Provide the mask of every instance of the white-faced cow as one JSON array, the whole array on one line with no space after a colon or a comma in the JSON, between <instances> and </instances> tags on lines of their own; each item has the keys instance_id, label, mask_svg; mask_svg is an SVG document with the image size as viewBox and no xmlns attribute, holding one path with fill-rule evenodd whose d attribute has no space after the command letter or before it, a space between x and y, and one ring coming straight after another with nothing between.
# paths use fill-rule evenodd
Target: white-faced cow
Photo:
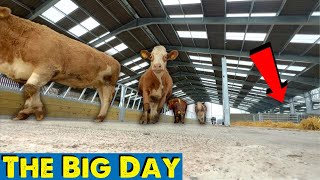
<instances>
[{"instance_id":1,"label":"white-faced cow","mask_svg":"<svg viewBox=\"0 0 320 180\"><path fill-rule=\"evenodd\" d=\"M19 112L15 119L18 120L25 120L30 114L35 114L37 120L41 120L44 118L43 105L40 99L40 88L50 81L54 81L74 88L83 88L88 87L97 88L101 102L101 108L96 121L103 121L105 117L114 92L114 89L120 73L120 65L117 60L84 44L60 34L43 25L38 24L18 17L11 14L11 10L4 7L0 7L0 72L18 82L25 82L24 88L25 100L24 108Z\"/></svg>"},{"instance_id":2,"label":"white-faced cow","mask_svg":"<svg viewBox=\"0 0 320 180\"><path fill-rule=\"evenodd\" d=\"M149 123L154 123L158 122L160 113L164 105L169 97L171 96L173 83L168 71L166 67L168 60L175 60L178 56L178 51L174 50L167 54L165 47L161 46L157 46L153 48L151 53L146 50L141 50L141 55L143 59L148 59L152 62L148 70L142 75L139 81L139 87L138 85L139 92L143 97L143 113L139 123L143 124L144 122Z\"/></svg>"},{"instance_id":3,"label":"white-faced cow","mask_svg":"<svg viewBox=\"0 0 320 180\"><path fill-rule=\"evenodd\" d=\"M195 111L197 115L197 118L200 124L205 124L206 120L206 115L207 109L204 103L202 102L197 102L195 106Z\"/></svg>"}]
</instances>

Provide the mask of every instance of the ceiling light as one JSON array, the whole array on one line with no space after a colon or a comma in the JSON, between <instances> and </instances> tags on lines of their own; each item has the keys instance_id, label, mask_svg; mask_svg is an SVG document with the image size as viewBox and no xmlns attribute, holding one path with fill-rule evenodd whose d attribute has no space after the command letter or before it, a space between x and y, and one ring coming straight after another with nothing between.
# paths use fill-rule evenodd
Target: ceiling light
<instances>
[{"instance_id":1,"label":"ceiling light","mask_svg":"<svg viewBox=\"0 0 320 180\"><path fill-rule=\"evenodd\" d=\"M202 18L203 16L203 14L190 14L186 15L169 15L170 18Z\"/></svg>"},{"instance_id":2,"label":"ceiling light","mask_svg":"<svg viewBox=\"0 0 320 180\"><path fill-rule=\"evenodd\" d=\"M89 18L85 20L81 23L80 24L90 31L91 30L95 28L100 25L98 22L91 17L89 17Z\"/></svg>"},{"instance_id":3,"label":"ceiling light","mask_svg":"<svg viewBox=\"0 0 320 180\"><path fill-rule=\"evenodd\" d=\"M207 33L204 31L177 31L178 34L180 38L194 38L207 39Z\"/></svg>"},{"instance_id":4,"label":"ceiling light","mask_svg":"<svg viewBox=\"0 0 320 180\"><path fill-rule=\"evenodd\" d=\"M239 65L237 64L247 66L252 66L253 64L253 62L247 61L241 61L235 60L227 59L227 64L234 64Z\"/></svg>"},{"instance_id":5,"label":"ceiling light","mask_svg":"<svg viewBox=\"0 0 320 180\"><path fill-rule=\"evenodd\" d=\"M67 15L69 14L78 8L78 6L70 0L60 0L57 4L53 5Z\"/></svg>"},{"instance_id":6,"label":"ceiling light","mask_svg":"<svg viewBox=\"0 0 320 180\"><path fill-rule=\"evenodd\" d=\"M119 52L124 50L128 48L124 43L122 43L114 47L118 52L119 50Z\"/></svg>"},{"instance_id":7,"label":"ceiling light","mask_svg":"<svg viewBox=\"0 0 320 180\"><path fill-rule=\"evenodd\" d=\"M193 60L206 61L211 62L211 60L212 62L211 57L198 56L194 56L190 55L189 58Z\"/></svg>"},{"instance_id":8,"label":"ceiling light","mask_svg":"<svg viewBox=\"0 0 320 180\"><path fill-rule=\"evenodd\" d=\"M137 58L136 58L131 61L124 64L124 66L127 66L138 61L142 59L143 58L139 57Z\"/></svg>"},{"instance_id":9,"label":"ceiling light","mask_svg":"<svg viewBox=\"0 0 320 180\"><path fill-rule=\"evenodd\" d=\"M43 16L54 23L58 22L60 20L66 16L54 7L52 7L50 8L41 15Z\"/></svg>"},{"instance_id":10,"label":"ceiling light","mask_svg":"<svg viewBox=\"0 0 320 180\"><path fill-rule=\"evenodd\" d=\"M95 48L97 48L103 45L104 44L106 43L102 42L100 43L96 45L95 44Z\"/></svg>"},{"instance_id":11,"label":"ceiling light","mask_svg":"<svg viewBox=\"0 0 320 180\"><path fill-rule=\"evenodd\" d=\"M283 70L287 68L287 65L279 65L278 63L277 68Z\"/></svg>"},{"instance_id":12,"label":"ceiling light","mask_svg":"<svg viewBox=\"0 0 320 180\"><path fill-rule=\"evenodd\" d=\"M295 71L302 71L307 67L299 66L290 66L286 69L288 70Z\"/></svg>"},{"instance_id":13,"label":"ceiling light","mask_svg":"<svg viewBox=\"0 0 320 180\"><path fill-rule=\"evenodd\" d=\"M272 17L276 16L277 13L251 13L251 17Z\"/></svg>"},{"instance_id":14,"label":"ceiling light","mask_svg":"<svg viewBox=\"0 0 320 180\"><path fill-rule=\"evenodd\" d=\"M162 0L163 5L177 5L192 4L197 4L201 3L201 0Z\"/></svg>"},{"instance_id":15,"label":"ceiling light","mask_svg":"<svg viewBox=\"0 0 320 180\"><path fill-rule=\"evenodd\" d=\"M249 17L249 13L229 13L225 16L228 17Z\"/></svg>"},{"instance_id":16,"label":"ceiling light","mask_svg":"<svg viewBox=\"0 0 320 180\"><path fill-rule=\"evenodd\" d=\"M213 65L205 63L193 62L193 64L198 65L210 66L211 67Z\"/></svg>"},{"instance_id":17,"label":"ceiling light","mask_svg":"<svg viewBox=\"0 0 320 180\"><path fill-rule=\"evenodd\" d=\"M128 83L124 84L126 86L130 86L139 82L136 80L134 80Z\"/></svg>"},{"instance_id":18,"label":"ceiling light","mask_svg":"<svg viewBox=\"0 0 320 180\"><path fill-rule=\"evenodd\" d=\"M198 71L211 72L213 73L214 72L213 69L209 69L199 68L194 68Z\"/></svg>"},{"instance_id":19,"label":"ceiling light","mask_svg":"<svg viewBox=\"0 0 320 180\"><path fill-rule=\"evenodd\" d=\"M247 77L247 74L240 73L236 73L236 76L245 77Z\"/></svg>"},{"instance_id":20,"label":"ceiling light","mask_svg":"<svg viewBox=\"0 0 320 180\"><path fill-rule=\"evenodd\" d=\"M70 29L69 32L70 32L78 37L79 37L88 32L85 28L80 25L76 25L76 26Z\"/></svg>"},{"instance_id":21,"label":"ceiling light","mask_svg":"<svg viewBox=\"0 0 320 180\"><path fill-rule=\"evenodd\" d=\"M312 14L312 16L320 16L320 11L314 11Z\"/></svg>"},{"instance_id":22,"label":"ceiling light","mask_svg":"<svg viewBox=\"0 0 320 180\"><path fill-rule=\"evenodd\" d=\"M107 49L106 53L112 56L113 55L118 53L118 51L116 49L112 48L108 50Z\"/></svg>"},{"instance_id":23,"label":"ceiling light","mask_svg":"<svg viewBox=\"0 0 320 180\"><path fill-rule=\"evenodd\" d=\"M117 37L113 36L104 41L106 43L110 42L111 41Z\"/></svg>"},{"instance_id":24,"label":"ceiling light","mask_svg":"<svg viewBox=\"0 0 320 180\"><path fill-rule=\"evenodd\" d=\"M266 37L266 33L246 33L246 35L245 40L248 41L264 41L265 37Z\"/></svg>"},{"instance_id":25,"label":"ceiling light","mask_svg":"<svg viewBox=\"0 0 320 180\"><path fill-rule=\"evenodd\" d=\"M297 74L289 73L281 73L281 75L294 76Z\"/></svg>"},{"instance_id":26,"label":"ceiling light","mask_svg":"<svg viewBox=\"0 0 320 180\"><path fill-rule=\"evenodd\" d=\"M320 37L320 35L314 34L296 34L290 42L291 43L307 43L312 44L316 42Z\"/></svg>"}]
</instances>

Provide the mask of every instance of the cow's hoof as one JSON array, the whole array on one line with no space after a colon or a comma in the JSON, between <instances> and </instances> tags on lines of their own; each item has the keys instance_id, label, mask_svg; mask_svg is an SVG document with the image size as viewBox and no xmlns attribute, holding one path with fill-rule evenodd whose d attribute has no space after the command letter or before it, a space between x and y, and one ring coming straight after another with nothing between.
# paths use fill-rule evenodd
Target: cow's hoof
<instances>
[{"instance_id":1,"label":"cow's hoof","mask_svg":"<svg viewBox=\"0 0 320 180\"><path fill-rule=\"evenodd\" d=\"M35 111L35 116L37 121L42 121L44 118L44 113L41 111L37 111L36 113Z\"/></svg>"},{"instance_id":2,"label":"cow's hoof","mask_svg":"<svg viewBox=\"0 0 320 180\"><path fill-rule=\"evenodd\" d=\"M19 113L16 117L11 120L15 121L22 120L26 120L29 116L29 114L23 113Z\"/></svg>"},{"instance_id":3,"label":"cow's hoof","mask_svg":"<svg viewBox=\"0 0 320 180\"><path fill-rule=\"evenodd\" d=\"M103 122L103 121L105 118L105 116L98 116L95 120L95 122Z\"/></svg>"}]
</instances>

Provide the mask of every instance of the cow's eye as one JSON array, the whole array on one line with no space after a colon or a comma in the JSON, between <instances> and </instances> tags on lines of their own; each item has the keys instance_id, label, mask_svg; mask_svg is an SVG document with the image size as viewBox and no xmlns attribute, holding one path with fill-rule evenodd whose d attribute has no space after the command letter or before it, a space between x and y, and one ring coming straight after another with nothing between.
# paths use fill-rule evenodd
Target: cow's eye
<instances>
[{"instance_id":1,"label":"cow's eye","mask_svg":"<svg viewBox=\"0 0 320 180\"><path fill-rule=\"evenodd\" d=\"M167 56L165 54L163 57L164 62L165 61L167 61Z\"/></svg>"}]
</instances>

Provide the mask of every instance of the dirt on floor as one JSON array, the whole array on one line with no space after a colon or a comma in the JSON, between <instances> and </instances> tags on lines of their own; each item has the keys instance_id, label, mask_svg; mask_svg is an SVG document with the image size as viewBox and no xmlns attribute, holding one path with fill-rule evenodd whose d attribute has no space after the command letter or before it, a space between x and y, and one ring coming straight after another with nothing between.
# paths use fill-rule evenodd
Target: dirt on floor
<instances>
[{"instance_id":1,"label":"dirt on floor","mask_svg":"<svg viewBox=\"0 0 320 180\"><path fill-rule=\"evenodd\" d=\"M33 120L21 121L13 121L6 119L0 119L0 152L115 152L183 152L184 179L198 180L203 179L297 179L318 179L320 175L320 132L266 128L240 127L220 127L211 125L171 124L140 125L135 123L111 122L96 123L83 120L69 120L47 119L41 122Z\"/></svg>"}]
</instances>

